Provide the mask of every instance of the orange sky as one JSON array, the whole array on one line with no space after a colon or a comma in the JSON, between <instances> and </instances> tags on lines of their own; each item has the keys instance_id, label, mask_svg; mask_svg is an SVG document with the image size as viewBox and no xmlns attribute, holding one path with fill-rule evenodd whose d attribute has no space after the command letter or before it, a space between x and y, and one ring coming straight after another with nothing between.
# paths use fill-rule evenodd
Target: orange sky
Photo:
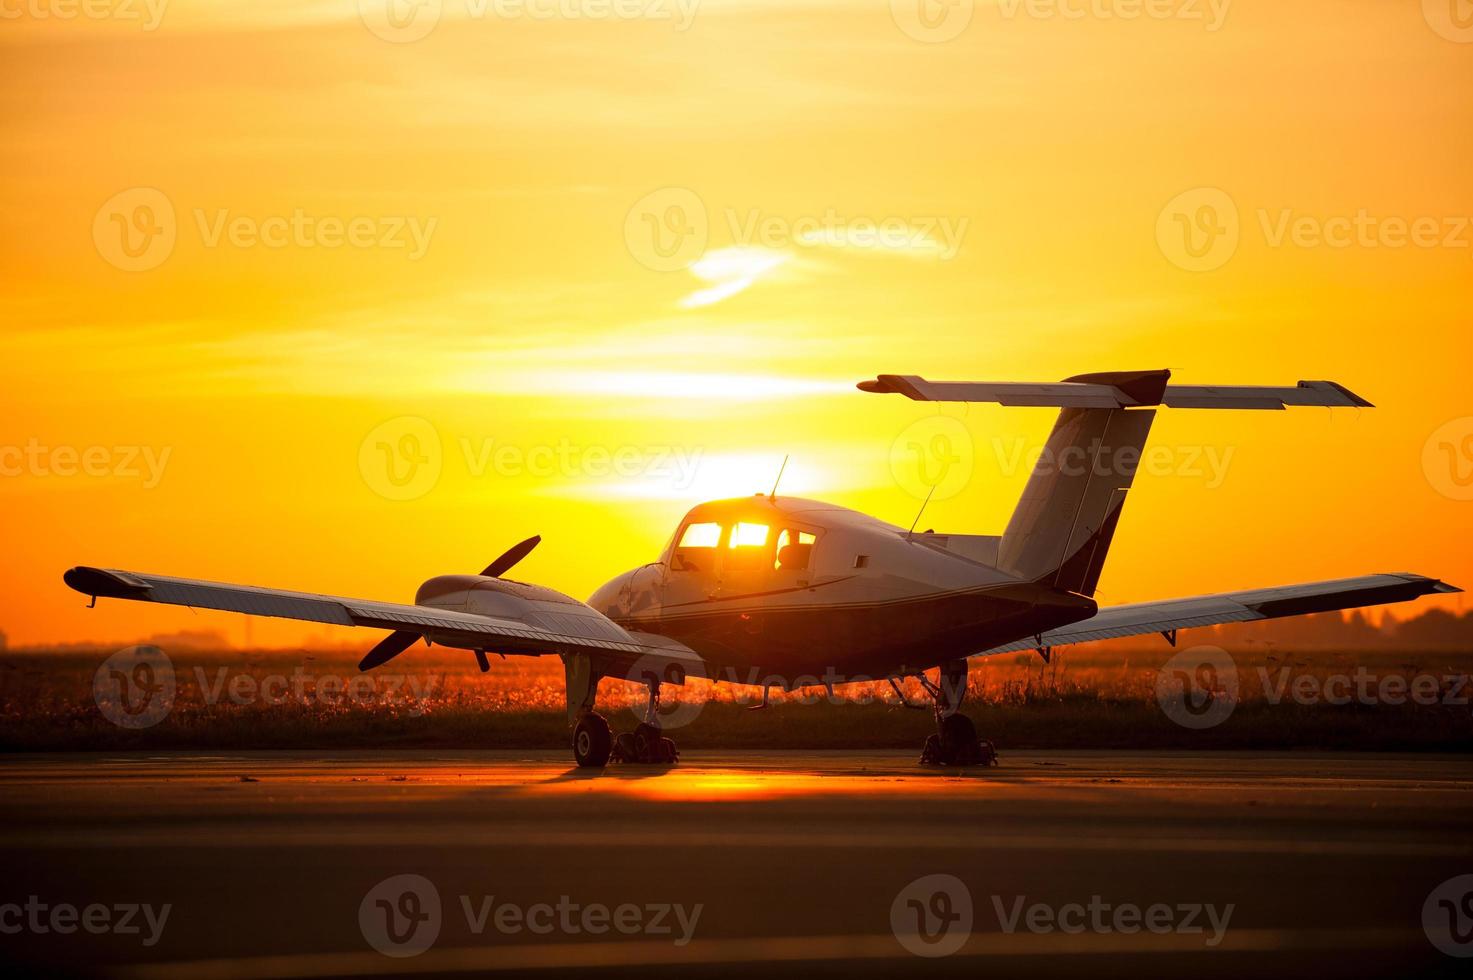
<instances>
[{"instance_id":1,"label":"orange sky","mask_svg":"<svg viewBox=\"0 0 1473 980\"><path fill-rule=\"evenodd\" d=\"M1163 413L1153 434L1164 463L1138 478L1099 591L1107 603L1401 569L1473 583L1473 396L1469 389L1473 285L1473 36L1446 2L1181 0L1132 19L1128 0L1031 3L629 1L621 18L598 0L562 0L563 6L443 0L385 17L381 0L298 3L109 0L100 17L64 17L66 0L2 0L0 122L6 148L0 214L0 506L8 558L0 567L0 626L12 646L214 628L243 641L240 617L112 602L90 612L59 576L77 562L403 601L431 574L475 570L523 536L545 537L517 574L578 595L655 554L684 510L699 499L766 490L786 453L785 491L824 497L908 526L920 502L903 454L916 432L956 434L970 473L932 503L922 526L978 533L1000 532L1052 415L1044 410L924 406L851 388L879 372L984 380L1049 380L1085 371L1170 367L1183 382L1268 383L1335 378L1380 406L1363 412ZM291 644L321 631L299 623L257 622L254 642Z\"/></svg>"}]
</instances>

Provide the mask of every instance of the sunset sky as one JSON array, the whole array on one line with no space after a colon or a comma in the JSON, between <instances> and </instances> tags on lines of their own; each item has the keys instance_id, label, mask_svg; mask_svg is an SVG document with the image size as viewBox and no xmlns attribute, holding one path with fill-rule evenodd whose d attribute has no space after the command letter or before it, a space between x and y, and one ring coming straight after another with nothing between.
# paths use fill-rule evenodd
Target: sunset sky
<instances>
[{"instance_id":1,"label":"sunset sky","mask_svg":"<svg viewBox=\"0 0 1473 980\"><path fill-rule=\"evenodd\" d=\"M971 380L1056 380L1079 372L1170 367L1179 382L1241 384L1332 378L1378 405L1373 411L1162 412L1152 436L1162 463L1137 479L1099 589L1105 604L1402 569L1473 584L1473 178L1473 26L1456 0L1169 0L1134 18L1131 0L1044 3L893 0L400 1L390 17L381 0L105 0L101 17L61 17L67 0L0 0L0 200L0 512L7 555L0 567L0 627L12 647L212 629L245 643L242 617L112 601L93 611L60 581L67 566L88 564L407 602L430 575L475 571L522 537L545 538L515 574L583 598L615 573L654 558L685 510L699 500L768 490L786 454L782 492L822 497L909 526L925 493L905 455L917 437L949 432L968 472L929 505L922 528L999 534L1053 417L1051 410L925 405L853 389L876 372ZM326 635L311 624L258 620L252 642L286 646Z\"/></svg>"}]
</instances>

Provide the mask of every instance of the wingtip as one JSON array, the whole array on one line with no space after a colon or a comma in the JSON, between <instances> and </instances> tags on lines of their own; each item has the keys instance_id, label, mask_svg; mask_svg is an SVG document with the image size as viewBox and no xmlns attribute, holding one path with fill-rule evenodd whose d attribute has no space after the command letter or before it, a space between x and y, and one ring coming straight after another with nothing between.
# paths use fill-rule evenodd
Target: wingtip
<instances>
[{"instance_id":1,"label":"wingtip","mask_svg":"<svg viewBox=\"0 0 1473 980\"><path fill-rule=\"evenodd\" d=\"M880 374L875 379L858 382L856 386L859 390L872 393L897 393L913 400L931 400L916 387L917 383L925 383L925 379L918 376L910 376L890 374Z\"/></svg>"},{"instance_id":2,"label":"wingtip","mask_svg":"<svg viewBox=\"0 0 1473 980\"><path fill-rule=\"evenodd\" d=\"M122 572L88 566L76 566L63 573L63 580L66 585L79 593L94 597L138 598L146 594L152 586L147 582Z\"/></svg>"},{"instance_id":3,"label":"wingtip","mask_svg":"<svg viewBox=\"0 0 1473 980\"><path fill-rule=\"evenodd\" d=\"M1302 381L1298 384L1302 387L1317 387L1326 386L1336 391L1346 399L1347 407L1368 408L1376 407L1373 403L1352 391L1345 386L1337 382L1327 381L1310 382Z\"/></svg>"},{"instance_id":4,"label":"wingtip","mask_svg":"<svg viewBox=\"0 0 1473 980\"><path fill-rule=\"evenodd\" d=\"M1427 594L1455 594L1464 592L1462 588L1434 577L1407 572L1391 573L1396 577L1424 584Z\"/></svg>"}]
</instances>

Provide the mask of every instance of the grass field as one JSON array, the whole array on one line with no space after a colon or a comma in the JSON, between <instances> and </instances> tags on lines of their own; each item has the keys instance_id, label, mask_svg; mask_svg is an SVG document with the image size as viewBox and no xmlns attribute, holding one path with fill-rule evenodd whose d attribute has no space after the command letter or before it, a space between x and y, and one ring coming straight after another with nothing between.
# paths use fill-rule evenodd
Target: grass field
<instances>
[{"instance_id":1,"label":"grass field","mask_svg":"<svg viewBox=\"0 0 1473 980\"><path fill-rule=\"evenodd\" d=\"M0 748L12 751L153 748L201 749L403 747L488 748L551 747L566 743L561 666L554 658L494 660L491 673L481 675L469 653L419 647L371 675L356 673L357 651L280 652L190 651L151 661L146 675L99 672L110 651L23 651L0 654ZM1169 717L1157 695L1157 679L1173 651L1163 643L1157 648L1080 647L1058 652L1049 665L1032 653L974 659L967 708L982 735L1007 748L1322 748L1449 751L1473 750L1473 712L1466 687L1473 654L1233 652L1236 697L1223 677L1207 675L1203 686L1232 701L1231 714L1205 730L1185 727ZM933 726L929 711L906 709L885 682L839 687L833 700L820 688L772 695L771 708L753 712L761 692L753 687L693 681L684 688L665 687L665 706L676 709L667 726L683 747L884 748L913 752ZM600 708L617 730L632 728L644 696L635 685L605 679L600 689ZM132 699L152 704L155 715L118 715L121 684L154 691ZM913 703L924 701L919 687L906 685Z\"/></svg>"}]
</instances>

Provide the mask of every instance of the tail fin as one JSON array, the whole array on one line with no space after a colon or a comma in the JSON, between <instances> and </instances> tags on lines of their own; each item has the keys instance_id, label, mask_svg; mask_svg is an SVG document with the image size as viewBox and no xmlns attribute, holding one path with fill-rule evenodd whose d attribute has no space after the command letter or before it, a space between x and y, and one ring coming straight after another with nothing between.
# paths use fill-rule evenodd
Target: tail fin
<instances>
[{"instance_id":1,"label":"tail fin","mask_svg":"<svg viewBox=\"0 0 1473 980\"><path fill-rule=\"evenodd\" d=\"M1061 590L1093 596L1125 499L1156 413L1154 409L1095 408L1067 407L1062 410L999 544L999 569L1026 580L1045 583ZM1170 373L1164 371L1094 374L1069 378L1069 382L1110 385L1128 393L1139 405L1159 404Z\"/></svg>"},{"instance_id":2,"label":"tail fin","mask_svg":"<svg viewBox=\"0 0 1473 980\"><path fill-rule=\"evenodd\" d=\"M1051 384L964 382L932 382L917 376L886 375L858 384L862 391L899 393L921 401L993 401L1008 405L1059 406L1062 410L998 546L998 568L1014 576L1087 596L1094 593L1127 494L1158 407L1272 409L1304 405L1371 407L1370 403L1332 381L1301 381L1294 387L1170 386L1168 370L1086 374Z\"/></svg>"}]
</instances>

